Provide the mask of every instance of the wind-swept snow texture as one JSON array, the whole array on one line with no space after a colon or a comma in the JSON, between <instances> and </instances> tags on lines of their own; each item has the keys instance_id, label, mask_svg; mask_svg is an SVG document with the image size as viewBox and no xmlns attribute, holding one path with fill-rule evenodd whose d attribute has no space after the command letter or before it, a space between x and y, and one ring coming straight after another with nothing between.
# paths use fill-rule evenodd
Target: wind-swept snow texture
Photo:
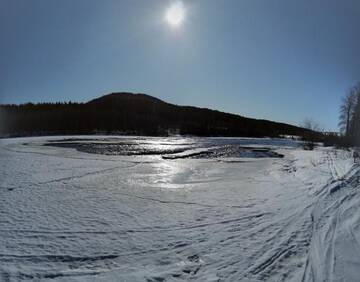
<instances>
[{"instance_id":1,"label":"wind-swept snow texture","mask_svg":"<svg viewBox=\"0 0 360 282\"><path fill-rule=\"evenodd\" d=\"M302 151L294 141L276 139L186 138L79 137L0 139L0 281L236 281L360 281L360 216L359 171L348 152L321 147L313 151Z\"/></svg>"}]
</instances>

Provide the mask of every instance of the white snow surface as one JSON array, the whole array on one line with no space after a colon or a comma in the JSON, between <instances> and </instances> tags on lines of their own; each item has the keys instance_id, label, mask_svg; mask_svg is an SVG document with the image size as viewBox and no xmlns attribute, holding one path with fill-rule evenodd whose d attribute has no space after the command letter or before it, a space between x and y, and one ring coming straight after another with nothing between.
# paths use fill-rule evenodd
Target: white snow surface
<instances>
[{"instance_id":1,"label":"white snow surface","mask_svg":"<svg viewBox=\"0 0 360 282\"><path fill-rule=\"evenodd\" d=\"M349 152L327 148L305 151L298 147L296 142L267 139L232 139L247 146L273 148L285 158L222 158L194 159L188 158L164 159L159 155L118 156L84 153L71 148L63 148L41 145L49 140L60 140L68 137L0 139L0 281L224 281L360 281L360 173ZM154 147L202 143L207 138L141 138ZM226 138L212 138L211 141L219 146L227 142Z\"/></svg>"}]
</instances>

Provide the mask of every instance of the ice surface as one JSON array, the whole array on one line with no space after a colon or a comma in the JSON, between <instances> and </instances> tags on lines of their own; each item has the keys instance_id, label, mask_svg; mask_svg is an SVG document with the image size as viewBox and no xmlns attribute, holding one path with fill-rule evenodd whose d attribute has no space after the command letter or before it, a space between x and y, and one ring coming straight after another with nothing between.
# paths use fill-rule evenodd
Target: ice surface
<instances>
[{"instance_id":1,"label":"ice surface","mask_svg":"<svg viewBox=\"0 0 360 282\"><path fill-rule=\"evenodd\" d=\"M49 281L344 281L357 281L360 274L360 252L359 173L348 152L322 148L311 152L300 149L295 141L275 139L223 138L195 138L91 137L75 136L8 139L0 140L0 281L34 280ZM207 157L187 157L193 154L210 150L217 153ZM259 155L255 153L276 152L277 154Z\"/></svg>"}]
</instances>

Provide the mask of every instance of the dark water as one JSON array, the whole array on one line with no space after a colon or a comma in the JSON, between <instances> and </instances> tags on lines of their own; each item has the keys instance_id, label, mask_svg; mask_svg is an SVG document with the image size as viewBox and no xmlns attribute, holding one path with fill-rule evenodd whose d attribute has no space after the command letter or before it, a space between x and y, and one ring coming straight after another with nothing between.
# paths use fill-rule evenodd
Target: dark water
<instances>
[{"instance_id":1,"label":"dark water","mask_svg":"<svg viewBox=\"0 0 360 282\"><path fill-rule=\"evenodd\" d=\"M179 138L175 137L171 138L144 138L140 137L136 138L117 138L112 138L101 139L74 138L51 141L44 144L46 146L52 146L77 149L79 151L93 154L134 156L139 155L160 155L165 159L190 158L205 158L242 157L259 158L274 157L278 158L284 157L273 150L274 146L296 146L296 143L283 139L258 139L259 146L254 146L254 139L249 140L237 138L227 138L223 139L215 138Z\"/></svg>"}]
</instances>

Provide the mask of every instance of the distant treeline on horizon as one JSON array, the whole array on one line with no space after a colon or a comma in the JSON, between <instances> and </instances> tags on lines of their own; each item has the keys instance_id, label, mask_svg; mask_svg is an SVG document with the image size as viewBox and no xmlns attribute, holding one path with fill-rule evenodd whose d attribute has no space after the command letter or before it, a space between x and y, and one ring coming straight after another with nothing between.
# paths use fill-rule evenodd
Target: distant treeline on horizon
<instances>
[{"instance_id":1,"label":"distant treeline on horizon","mask_svg":"<svg viewBox=\"0 0 360 282\"><path fill-rule=\"evenodd\" d=\"M174 134L202 136L227 136L250 137L278 137L282 135L291 135L302 136L307 129L283 123L253 119L209 109L186 106L179 106L167 103L151 96L143 94L121 93L113 93L90 101L86 103L67 102L12 105L0 105L0 133L1 137L21 136L75 134L92 134L96 133L113 134L133 134L155 136L165 136Z\"/></svg>"}]
</instances>

